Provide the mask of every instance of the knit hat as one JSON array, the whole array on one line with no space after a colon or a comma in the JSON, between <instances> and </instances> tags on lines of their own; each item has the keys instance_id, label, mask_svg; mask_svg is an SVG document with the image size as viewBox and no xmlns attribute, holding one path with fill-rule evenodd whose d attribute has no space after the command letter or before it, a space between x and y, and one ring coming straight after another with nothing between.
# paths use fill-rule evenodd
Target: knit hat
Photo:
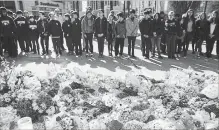
<instances>
[{"instance_id":1,"label":"knit hat","mask_svg":"<svg viewBox=\"0 0 219 130\"><path fill-rule=\"evenodd\" d=\"M103 13L104 13L104 10L102 9L97 10L100 11Z\"/></svg>"},{"instance_id":2,"label":"knit hat","mask_svg":"<svg viewBox=\"0 0 219 130\"><path fill-rule=\"evenodd\" d=\"M31 15L30 14L29 19L34 18L34 17L35 16Z\"/></svg>"},{"instance_id":3,"label":"knit hat","mask_svg":"<svg viewBox=\"0 0 219 130\"><path fill-rule=\"evenodd\" d=\"M135 14L137 12L133 9L131 9L130 12L130 14Z\"/></svg>"},{"instance_id":4,"label":"knit hat","mask_svg":"<svg viewBox=\"0 0 219 130\"><path fill-rule=\"evenodd\" d=\"M15 13L18 14L22 14L24 13L20 10L19 10Z\"/></svg>"},{"instance_id":5,"label":"knit hat","mask_svg":"<svg viewBox=\"0 0 219 130\"><path fill-rule=\"evenodd\" d=\"M69 18L70 20L70 14L66 13L64 16Z\"/></svg>"},{"instance_id":6,"label":"knit hat","mask_svg":"<svg viewBox=\"0 0 219 130\"><path fill-rule=\"evenodd\" d=\"M144 10L144 15L149 14L150 14L150 11L146 10L145 12Z\"/></svg>"},{"instance_id":7,"label":"knit hat","mask_svg":"<svg viewBox=\"0 0 219 130\"><path fill-rule=\"evenodd\" d=\"M6 11L7 9L4 7L0 7L1 12L2 11Z\"/></svg>"},{"instance_id":8,"label":"knit hat","mask_svg":"<svg viewBox=\"0 0 219 130\"><path fill-rule=\"evenodd\" d=\"M10 10L7 11L7 12L9 15L13 15L13 12Z\"/></svg>"},{"instance_id":9,"label":"knit hat","mask_svg":"<svg viewBox=\"0 0 219 130\"><path fill-rule=\"evenodd\" d=\"M120 12L116 14L118 15L116 16L120 17L124 17L124 14L121 12Z\"/></svg>"}]
</instances>

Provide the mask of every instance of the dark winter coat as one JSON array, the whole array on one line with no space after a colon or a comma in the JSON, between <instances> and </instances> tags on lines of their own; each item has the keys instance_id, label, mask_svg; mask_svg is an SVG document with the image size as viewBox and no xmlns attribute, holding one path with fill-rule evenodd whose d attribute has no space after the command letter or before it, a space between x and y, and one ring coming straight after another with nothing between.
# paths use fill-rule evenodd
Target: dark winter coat
<instances>
[{"instance_id":1,"label":"dark winter coat","mask_svg":"<svg viewBox=\"0 0 219 130\"><path fill-rule=\"evenodd\" d=\"M72 27L71 31L72 29L72 34L73 40L76 39L81 39L81 21L78 19L74 19L76 20L72 22Z\"/></svg>"},{"instance_id":2,"label":"dark winter coat","mask_svg":"<svg viewBox=\"0 0 219 130\"><path fill-rule=\"evenodd\" d=\"M188 17L183 17L182 21L183 20L182 26L185 31L187 31L187 30L189 19ZM193 18L192 21L193 22L192 27L192 31L194 34L195 30L195 18Z\"/></svg>"},{"instance_id":3,"label":"dark winter coat","mask_svg":"<svg viewBox=\"0 0 219 130\"><path fill-rule=\"evenodd\" d=\"M62 29L64 34L64 37L71 37L72 35L72 25L71 21L64 21L62 25Z\"/></svg>"},{"instance_id":4,"label":"dark winter coat","mask_svg":"<svg viewBox=\"0 0 219 130\"><path fill-rule=\"evenodd\" d=\"M116 20L118 21L115 23L115 28L114 32L116 37L119 38L125 38L126 36L126 25L125 20L121 21Z\"/></svg>"},{"instance_id":5,"label":"dark winter coat","mask_svg":"<svg viewBox=\"0 0 219 130\"><path fill-rule=\"evenodd\" d=\"M10 37L14 35L15 35L16 27L16 26L12 18L8 16L4 16L0 17L0 35L3 36L10 36Z\"/></svg>"},{"instance_id":6,"label":"dark winter coat","mask_svg":"<svg viewBox=\"0 0 219 130\"><path fill-rule=\"evenodd\" d=\"M165 25L165 29L167 34L171 34L176 35L180 30L180 26L176 25L178 24L176 20L174 19L172 20L166 20Z\"/></svg>"},{"instance_id":7,"label":"dark winter coat","mask_svg":"<svg viewBox=\"0 0 219 130\"><path fill-rule=\"evenodd\" d=\"M153 32L157 32L155 33L159 36L163 34L164 32L165 23L160 20L161 19L155 20L155 19L152 21L153 23L152 22Z\"/></svg>"},{"instance_id":8,"label":"dark winter coat","mask_svg":"<svg viewBox=\"0 0 219 130\"><path fill-rule=\"evenodd\" d=\"M94 26L95 30L95 36L98 37L98 34L103 34L104 36L102 37L106 37L107 35L107 19L104 17L103 17L101 20L99 16L95 21L95 28ZM101 26L101 21L102 20L102 24Z\"/></svg>"},{"instance_id":9,"label":"dark winter coat","mask_svg":"<svg viewBox=\"0 0 219 130\"><path fill-rule=\"evenodd\" d=\"M206 39L208 34L208 31L209 21L205 20L199 20L201 19L197 20L195 26L196 24L196 36L197 38L201 38L206 37L203 39Z\"/></svg>"},{"instance_id":10,"label":"dark winter coat","mask_svg":"<svg viewBox=\"0 0 219 130\"><path fill-rule=\"evenodd\" d=\"M23 17L17 17L14 21L16 25L17 29L16 27L16 34L19 36L24 36L28 34L28 22L25 17L21 16Z\"/></svg>"},{"instance_id":11,"label":"dark winter coat","mask_svg":"<svg viewBox=\"0 0 219 130\"><path fill-rule=\"evenodd\" d=\"M153 23L152 20L150 18L148 19L143 18L139 23L139 27L141 34L141 35L145 35L152 36L153 32L153 25L152 27Z\"/></svg>"},{"instance_id":12,"label":"dark winter coat","mask_svg":"<svg viewBox=\"0 0 219 130\"><path fill-rule=\"evenodd\" d=\"M48 24L48 32L50 36L51 34L53 38L57 38L61 36L62 32L62 30L61 23L57 20L50 20Z\"/></svg>"},{"instance_id":13,"label":"dark winter coat","mask_svg":"<svg viewBox=\"0 0 219 130\"><path fill-rule=\"evenodd\" d=\"M113 40L115 37L115 23L113 20L111 25L108 21L107 24L107 36L106 38L109 42L109 40Z\"/></svg>"},{"instance_id":14,"label":"dark winter coat","mask_svg":"<svg viewBox=\"0 0 219 130\"><path fill-rule=\"evenodd\" d=\"M40 18L37 22L38 30L41 37L44 37L44 34L48 34L48 20L47 19L43 19L42 21Z\"/></svg>"},{"instance_id":15,"label":"dark winter coat","mask_svg":"<svg viewBox=\"0 0 219 130\"><path fill-rule=\"evenodd\" d=\"M29 22L28 27L29 25L28 31L29 29L29 34L28 32L29 36L33 37L34 36L38 37L39 33L38 27L37 26L37 22L35 21L31 22Z\"/></svg>"},{"instance_id":16,"label":"dark winter coat","mask_svg":"<svg viewBox=\"0 0 219 130\"><path fill-rule=\"evenodd\" d=\"M212 37L216 40L219 40L219 25L216 21L216 25L213 33L214 37ZM210 25L212 22L213 21L209 21L209 23L207 27L208 27L207 32L209 36L210 33Z\"/></svg>"}]
</instances>

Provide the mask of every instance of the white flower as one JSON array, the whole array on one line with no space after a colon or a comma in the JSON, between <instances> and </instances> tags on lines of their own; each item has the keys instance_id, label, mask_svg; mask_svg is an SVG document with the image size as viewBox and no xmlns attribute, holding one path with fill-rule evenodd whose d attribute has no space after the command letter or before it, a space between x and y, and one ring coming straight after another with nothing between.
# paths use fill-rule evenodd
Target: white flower
<instances>
[{"instance_id":1,"label":"white flower","mask_svg":"<svg viewBox=\"0 0 219 130\"><path fill-rule=\"evenodd\" d=\"M12 100L9 98L5 98L6 103L7 102L10 102Z\"/></svg>"}]
</instances>

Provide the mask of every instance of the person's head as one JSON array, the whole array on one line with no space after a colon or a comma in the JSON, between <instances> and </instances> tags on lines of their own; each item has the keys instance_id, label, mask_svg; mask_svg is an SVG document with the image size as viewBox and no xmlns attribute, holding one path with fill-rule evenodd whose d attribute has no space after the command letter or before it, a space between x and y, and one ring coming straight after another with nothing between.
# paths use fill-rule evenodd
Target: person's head
<instances>
[{"instance_id":1,"label":"person's head","mask_svg":"<svg viewBox=\"0 0 219 130\"><path fill-rule=\"evenodd\" d=\"M160 19L160 14L159 13L155 13L154 18L155 19L157 20Z\"/></svg>"},{"instance_id":2,"label":"person's head","mask_svg":"<svg viewBox=\"0 0 219 130\"><path fill-rule=\"evenodd\" d=\"M45 12L41 11L39 13L39 17L40 19L44 19L45 17Z\"/></svg>"},{"instance_id":3,"label":"person's head","mask_svg":"<svg viewBox=\"0 0 219 130\"><path fill-rule=\"evenodd\" d=\"M172 20L174 17L174 12L172 11L171 10L168 14L168 19Z\"/></svg>"},{"instance_id":4,"label":"person's head","mask_svg":"<svg viewBox=\"0 0 219 130\"><path fill-rule=\"evenodd\" d=\"M216 18L218 14L218 12L217 11L213 11L211 15L213 15L210 17L215 18Z\"/></svg>"},{"instance_id":5,"label":"person's head","mask_svg":"<svg viewBox=\"0 0 219 130\"><path fill-rule=\"evenodd\" d=\"M86 13L86 17L89 18L93 17L92 16L92 12L91 11L87 11Z\"/></svg>"},{"instance_id":6,"label":"person's head","mask_svg":"<svg viewBox=\"0 0 219 130\"><path fill-rule=\"evenodd\" d=\"M175 14L174 16L176 20L180 20L181 19L181 15L179 14Z\"/></svg>"},{"instance_id":7,"label":"person's head","mask_svg":"<svg viewBox=\"0 0 219 130\"><path fill-rule=\"evenodd\" d=\"M50 19L53 20L55 19L55 13L54 12L50 12L49 15Z\"/></svg>"},{"instance_id":8,"label":"person's head","mask_svg":"<svg viewBox=\"0 0 219 130\"><path fill-rule=\"evenodd\" d=\"M13 12L10 10L8 10L7 13L8 16L13 17Z\"/></svg>"},{"instance_id":9,"label":"person's head","mask_svg":"<svg viewBox=\"0 0 219 130\"><path fill-rule=\"evenodd\" d=\"M32 23L34 21L34 17L35 16L31 15L30 14L29 19Z\"/></svg>"},{"instance_id":10,"label":"person's head","mask_svg":"<svg viewBox=\"0 0 219 130\"><path fill-rule=\"evenodd\" d=\"M115 14L113 10L111 10L110 13L111 14L114 16Z\"/></svg>"},{"instance_id":11,"label":"person's head","mask_svg":"<svg viewBox=\"0 0 219 130\"><path fill-rule=\"evenodd\" d=\"M99 17L103 17L104 15L104 10L100 9L98 11L98 15Z\"/></svg>"},{"instance_id":12,"label":"person's head","mask_svg":"<svg viewBox=\"0 0 219 130\"><path fill-rule=\"evenodd\" d=\"M70 14L66 13L64 16L66 17L64 17L65 21L69 21L70 19Z\"/></svg>"},{"instance_id":13,"label":"person's head","mask_svg":"<svg viewBox=\"0 0 219 130\"><path fill-rule=\"evenodd\" d=\"M144 11L144 18L148 19L149 17L150 19L150 14L149 16L150 12L148 11Z\"/></svg>"},{"instance_id":14,"label":"person's head","mask_svg":"<svg viewBox=\"0 0 219 130\"><path fill-rule=\"evenodd\" d=\"M13 13L13 17L16 18L16 13Z\"/></svg>"},{"instance_id":15,"label":"person's head","mask_svg":"<svg viewBox=\"0 0 219 130\"><path fill-rule=\"evenodd\" d=\"M29 12L25 10L24 13L23 13L25 17L29 17Z\"/></svg>"},{"instance_id":16,"label":"person's head","mask_svg":"<svg viewBox=\"0 0 219 130\"><path fill-rule=\"evenodd\" d=\"M86 11L88 11L92 12L93 11L91 6L88 6L86 9Z\"/></svg>"},{"instance_id":17,"label":"person's head","mask_svg":"<svg viewBox=\"0 0 219 130\"><path fill-rule=\"evenodd\" d=\"M79 18L79 15L77 11L73 11L72 14L74 19L75 17L75 19Z\"/></svg>"},{"instance_id":18,"label":"person's head","mask_svg":"<svg viewBox=\"0 0 219 130\"><path fill-rule=\"evenodd\" d=\"M153 17L153 14L151 10L149 10L149 16L152 17Z\"/></svg>"},{"instance_id":19,"label":"person's head","mask_svg":"<svg viewBox=\"0 0 219 130\"><path fill-rule=\"evenodd\" d=\"M56 8L54 11L55 15L60 15L60 11L59 8Z\"/></svg>"},{"instance_id":20,"label":"person's head","mask_svg":"<svg viewBox=\"0 0 219 130\"><path fill-rule=\"evenodd\" d=\"M108 17L108 21L112 22L114 17L114 15L113 14L109 14Z\"/></svg>"},{"instance_id":21,"label":"person's head","mask_svg":"<svg viewBox=\"0 0 219 130\"><path fill-rule=\"evenodd\" d=\"M118 20L121 21L124 19L124 14L121 12L120 12L116 15L118 16Z\"/></svg>"},{"instance_id":22,"label":"person's head","mask_svg":"<svg viewBox=\"0 0 219 130\"><path fill-rule=\"evenodd\" d=\"M1 14L2 16L6 16L7 14L7 9L5 7L1 7Z\"/></svg>"},{"instance_id":23,"label":"person's head","mask_svg":"<svg viewBox=\"0 0 219 130\"><path fill-rule=\"evenodd\" d=\"M17 15L17 17L22 17L23 16L23 12L20 10L19 9L16 13Z\"/></svg>"},{"instance_id":24,"label":"person's head","mask_svg":"<svg viewBox=\"0 0 219 130\"><path fill-rule=\"evenodd\" d=\"M187 12L187 17L192 18L194 18L194 11L191 9L190 8Z\"/></svg>"},{"instance_id":25,"label":"person's head","mask_svg":"<svg viewBox=\"0 0 219 130\"><path fill-rule=\"evenodd\" d=\"M206 20L207 17L205 12L201 12L203 13L200 13L199 18L202 20Z\"/></svg>"},{"instance_id":26,"label":"person's head","mask_svg":"<svg viewBox=\"0 0 219 130\"><path fill-rule=\"evenodd\" d=\"M135 17L135 15L136 11L133 9L131 9L130 12L130 16L131 18Z\"/></svg>"},{"instance_id":27,"label":"person's head","mask_svg":"<svg viewBox=\"0 0 219 130\"><path fill-rule=\"evenodd\" d=\"M163 18L164 18L165 14L162 10L160 13L160 17Z\"/></svg>"}]
</instances>

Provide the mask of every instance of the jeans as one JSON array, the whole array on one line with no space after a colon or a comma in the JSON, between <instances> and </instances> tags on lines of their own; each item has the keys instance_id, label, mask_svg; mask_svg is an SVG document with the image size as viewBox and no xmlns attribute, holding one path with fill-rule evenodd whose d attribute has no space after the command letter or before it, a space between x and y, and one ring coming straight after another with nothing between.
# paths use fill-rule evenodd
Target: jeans
<instances>
[{"instance_id":1,"label":"jeans","mask_svg":"<svg viewBox=\"0 0 219 130\"><path fill-rule=\"evenodd\" d=\"M23 51L27 50L27 49L29 46L27 42L26 41L26 46L25 43L26 38L25 37L27 36L18 36L18 40L21 51ZM25 49L25 47L26 47L26 48Z\"/></svg>"},{"instance_id":2,"label":"jeans","mask_svg":"<svg viewBox=\"0 0 219 130\"><path fill-rule=\"evenodd\" d=\"M89 49L91 54L92 52L93 54L93 42L92 44L93 40L93 33L86 33L86 37L84 37L86 45L86 53L88 53L88 48L89 46L90 47L90 49ZM89 45L88 47L88 44L89 41Z\"/></svg>"},{"instance_id":3,"label":"jeans","mask_svg":"<svg viewBox=\"0 0 219 130\"><path fill-rule=\"evenodd\" d=\"M97 37L98 47L99 54L103 54L104 48L104 39L105 41L104 37Z\"/></svg>"},{"instance_id":4,"label":"jeans","mask_svg":"<svg viewBox=\"0 0 219 130\"><path fill-rule=\"evenodd\" d=\"M61 45L60 38L52 38L53 46L55 51L57 55L60 54L61 55L62 54L61 49Z\"/></svg>"},{"instance_id":5,"label":"jeans","mask_svg":"<svg viewBox=\"0 0 219 130\"><path fill-rule=\"evenodd\" d=\"M79 38L77 39L73 38L73 44L75 47L75 51L76 55L82 55L82 50L81 39Z\"/></svg>"},{"instance_id":6,"label":"jeans","mask_svg":"<svg viewBox=\"0 0 219 130\"><path fill-rule=\"evenodd\" d=\"M14 41L14 38L10 36L4 36L2 40L2 42L6 45L5 48L6 46L10 57L14 57L17 56L17 45ZM2 51L2 46L1 49Z\"/></svg>"},{"instance_id":7,"label":"jeans","mask_svg":"<svg viewBox=\"0 0 219 130\"><path fill-rule=\"evenodd\" d=\"M72 41L72 37L68 36L69 37L65 37L66 42L68 49L69 52L72 52L74 50L74 46Z\"/></svg>"},{"instance_id":8,"label":"jeans","mask_svg":"<svg viewBox=\"0 0 219 130\"><path fill-rule=\"evenodd\" d=\"M193 33L191 32L186 32L185 39L185 43L183 47L184 54L186 57L189 46L189 44L192 43L193 47L193 52L194 50L194 45L193 41L194 43L193 38Z\"/></svg>"},{"instance_id":9,"label":"jeans","mask_svg":"<svg viewBox=\"0 0 219 130\"><path fill-rule=\"evenodd\" d=\"M175 47L176 35L172 34L167 34L166 36L167 48L168 58L174 58L175 51Z\"/></svg>"},{"instance_id":10,"label":"jeans","mask_svg":"<svg viewBox=\"0 0 219 130\"><path fill-rule=\"evenodd\" d=\"M109 54L112 54L113 48L113 39L108 39L108 50Z\"/></svg>"},{"instance_id":11,"label":"jeans","mask_svg":"<svg viewBox=\"0 0 219 130\"><path fill-rule=\"evenodd\" d=\"M47 53L48 56L49 52L49 37L47 36L41 36L40 39L41 46L43 51L43 54ZM45 46L46 46L46 47L45 48Z\"/></svg>"},{"instance_id":12,"label":"jeans","mask_svg":"<svg viewBox=\"0 0 219 130\"><path fill-rule=\"evenodd\" d=\"M33 50L36 54L36 49L37 51L37 53L40 54L39 51L39 46L38 37L36 36L31 36L30 39L33 46Z\"/></svg>"},{"instance_id":13,"label":"jeans","mask_svg":"<svg viewBox=\"0 0 219 130\"><path fill-rule=\"evenodd\" d=\"M182 49L182 40L180 39L176 39L175 44L175 50L176 54L180 54Z\"/></svg>"},{"instance_id":14,"label":"jeans","mask_svg":"<svg viewBox=\"0 0 219 130\"><path fill-rule=\"evenodd\" d=\"M150 49L151 39L149 38L141 37L143 38L142 41L142 55L147 57L148 59L149 57L149 53Z\"/></svg>"},{"instance_id":15,"label":"jeans","mask_svg":"<svg viewBox=\"0 0 219 130\"><path fill-rule=\"evenodd\" d=\"M156 36L158 37L153 37L151 38L152 46L152 52L154 57L155 55L155 44L157 48L158 55L161 56L160 51L161 37L162 36Z\"/></svg>"},{"instance_id":16,"label":"jeans","mask_svg":"<svg viewBox=\"0 0 219 130\"><path fill-rule=\"evenodd\" d=\"M132 52L132 56L134 56L134 51L136 38L135 36L129 36L128 39L128 55L131 55L131 51Z\"/></svg>"},{"instance_id":17,"label":"jeans","mask_svg":"<svg viewBox=\"0 0 219 130\"><path fill-rule=\"evenodd\" d=\"M117 54L123 55L124 41L126 39L122 38L116 38L115 45L115 56L119 55ZM119 49L120 47L120 51Z\"/></svg>"},{"instance_id":18,"label":"jeans","mask_svg":"<svg viewBox=\"0 0 219 130\"><path fill-rule=\"evenodd\" d=\"M216 41L215 38L209 38L211 37L207 38L206 43L206 51L207 57L211 56L211 52L212 53L215 41Z\"/></svg>"}]
</instances>

